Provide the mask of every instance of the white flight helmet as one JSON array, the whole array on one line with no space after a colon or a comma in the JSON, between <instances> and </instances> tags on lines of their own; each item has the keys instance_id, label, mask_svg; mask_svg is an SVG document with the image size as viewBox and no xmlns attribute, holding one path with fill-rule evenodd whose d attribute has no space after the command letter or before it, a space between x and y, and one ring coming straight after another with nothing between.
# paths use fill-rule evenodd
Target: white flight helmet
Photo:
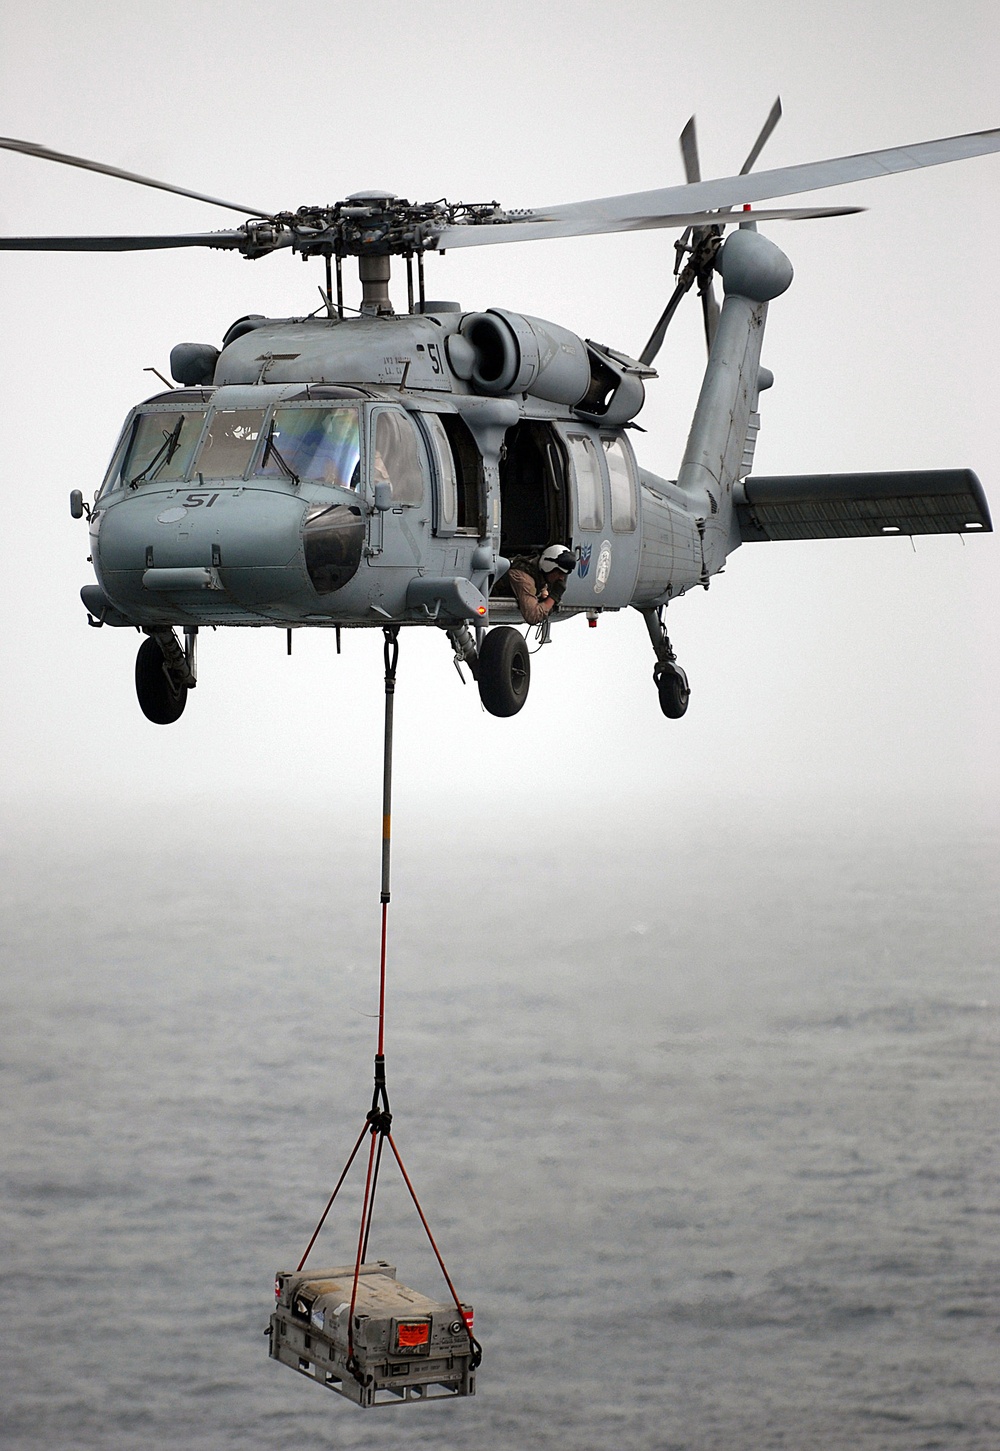
<instances>
[{"instance_id":1,"label":"white flight helmet","mask_svg":"<svg viewBox=\"0 0 1000 1451\"><path fill-rule=\"evenodd\" d=\"M560 543L548 546L539 557L539 569L543 574L557 569L568 576L573 571L576 565L576 558L568 548Z\"/></svg>"}]
</instances>

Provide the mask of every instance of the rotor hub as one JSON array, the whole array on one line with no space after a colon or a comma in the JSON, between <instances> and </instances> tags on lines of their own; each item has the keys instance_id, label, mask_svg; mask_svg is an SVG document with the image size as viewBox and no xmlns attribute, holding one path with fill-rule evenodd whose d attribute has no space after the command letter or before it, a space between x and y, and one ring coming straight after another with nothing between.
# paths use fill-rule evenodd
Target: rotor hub
<instances>
[{"instance_id":1,"label":"rotor hub","mask_svg":"<svg viewBox=\"0 0 1000 1451\"><path fill-rule=\"evenodd\" d=\"M443 200L415 204L388 191L358 192L330 206L301 207L295 212L277 213L269 224L277 230L272 246L289 244L276 238L278 232L288 233L293 250L303 255L370 256L411 255L436 247L439 231L456 224L472 224L495 220L504 215L496 202L477 204L453 204ZM246 223L248 239L253 231L269 223Z\"/></svg>"}]
</instances>

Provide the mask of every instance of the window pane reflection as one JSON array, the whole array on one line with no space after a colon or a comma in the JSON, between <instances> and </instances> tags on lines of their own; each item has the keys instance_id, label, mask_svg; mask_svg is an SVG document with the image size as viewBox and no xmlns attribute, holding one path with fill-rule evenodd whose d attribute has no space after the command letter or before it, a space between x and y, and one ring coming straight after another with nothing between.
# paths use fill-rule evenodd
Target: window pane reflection
<instances>
[{"instance_id":1,"label":"window pane reflection","mask_svg":"<svg viewBox=\"0 0 1000 1451\"><path fill-rule=\"evenodd\" d=\"M277 407L274 413L257 474L264 477L288 477L290 473L302 479L351 488L357 488L359 473L360 445L359 415L357 409L349 407L329 409Z\"/></svg>"},{"instance_id":2,"label":"window pane reflection","mask_svg":"<svg viewBox=\"0 0 1000 1451\"><path fill-rule=\"evenodd\" d=\"M263 409L222 409L214 412L197 461L197 471L210 478L243 477L261 432L263 416Z\"/></svg>"},{"instance_id":3,"label":"window pane reflection","mask_svg":"<svg viewBox=\"0 0 1000 1451\"><path fill-rule=\"evenodd\" d=\"M390 482L393 501L398 504L418 504L422 502L424 490L418 438L413 423L405 413L385 410L378 413L376 424L373 482Z\"/></svg>"},{"instance_id":4,"label":"window pane reflection","mask_svg":"<svg viewBox=\"0 0 1000 1451\"><path fill-rule=\"evenodd\" d=\"M619 532L630 532L635 529L637 521L635 496L629 464L622 441L618 439L604 438L603 442L609 473L611 489L611 512L612 528Z\"/></svg>"},{"instance_id":5,"label":"window pane reflection","mask_svg":"<svg viewBox=\"0 0 1000 1451\"><path fill-rule=\"evenodd\" d=\"M120 476L133 487L148 482L176 482L184 478L199 437L207 409L195 411L159 411L142 415L136 420L131 443Z\"/></svg>"},{"instance_id":6,"label":"window pane reflection","mask_svg":"<svg viewBox=\"0 0 1000 1451\"><path fill-rule=\"evenodd\" d=\"M448 438L440 418L434 414L424 414L423 418L434 443L439 484L437 530L452 532L457 525L458 493L454 460Z\"/></svg>"},{"instance_id":7,"label":"window pane reflection","mask_svg":"<svg viewBox=\"0 0 1000 1451\"><path fill-rule=\"evenodd\" d=\"M597 531L603 528L604 517L602 481L599 461L593 446L588 439L578 436L570 436L569 441L577 489L578 527L583 530Z\"/></svg>"}]
</instances>

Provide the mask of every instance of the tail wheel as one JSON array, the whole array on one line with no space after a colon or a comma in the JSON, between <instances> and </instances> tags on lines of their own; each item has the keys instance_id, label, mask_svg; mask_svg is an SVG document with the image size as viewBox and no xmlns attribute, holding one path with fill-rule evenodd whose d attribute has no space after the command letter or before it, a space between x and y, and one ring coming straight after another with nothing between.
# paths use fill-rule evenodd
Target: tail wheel
<instances>
[{"instance_id":1,"label":"tail wheel","mask_svg":"<svg viewBox=\"0 0 1000 1451\"><path fill-rule=\"evenodd\" d=\"M685 675L678 669L665 668L655 677L661 710L667 718L677 719L683 716L687 710L690 696L690 689Z\"/></svg>"},{"instance_id":2,"label":"tail wheel","mask_svg":"<svg viewBox=\"0 0 1000 1451\"><path fill-rule=\"evenodd\" d=\"M154 638L147 638L139 648L135 668L135 682L138 701L143 714L153 723L163 725L174 723L184 711L187 697L187 687L183 685L175 688L166 673L163 652Z\"/></svg>"},{"instance_id":3,"label":"tail wheel","mask_svg":"<svg viewBox=\"0 0 1000 1451\"><path fill-rule=\"evenodd\" d=\"M520 711L527 697L530 681L530 656L525 640L517 630L508 626L500 626L488 632L483 640L478 659L477 680L481 700L487 712L502 717L511 716Z\"/></svg>"}]
</instances>

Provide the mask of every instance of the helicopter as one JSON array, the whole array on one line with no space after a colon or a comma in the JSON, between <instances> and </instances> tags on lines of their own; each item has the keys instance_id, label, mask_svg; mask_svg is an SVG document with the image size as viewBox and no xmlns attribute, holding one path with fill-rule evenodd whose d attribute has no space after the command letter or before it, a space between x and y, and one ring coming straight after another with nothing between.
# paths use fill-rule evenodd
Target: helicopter
<instances>
[{"instance_id":1,"label":"helicopter","mask_svg":"<svg viewBox=\"0 0 1000 1451\"><path fill-rule=\"evenodd\" d=\"M737 176L702 181L693 117L681 134L684 185L545 208L509 210L496 203L411 202L384 190L361 191L333 204L271 213L14 138L0 138L0 147L236 210L247 219L233 229L188 235L0 237L0 250L124 251L198 246L233 251L252 261L285 249L326 265L321 309L309 315L240 317L215 344L178 343L169 356L173 384L131 408L92 502L73 489L70 514L87 520L96 582L80 589L89 624L140 630L134 680L140 709L156 725L176 722L197 682L197 635L202 626L276 627L288 631L312 627L344 628L433 627L448 638L459 674L468 668L487 712L512 717L527 700L531 666L523 616L509 578L512 562L530 569L548 547L562 545L565 587L557 610L538 625L544 643L554 622L635 608L645 621L654 656L653 679L662 713L675 720L686 713L691 688L666 631L666 606L695 587L707 587L743 542L991 531L983 485L970 469L765 477L752 474L761 395L774 381L760 357L769 307L792 284L792 264L757 224L845 215L859 207L756 208L754 203L998 151L1000 129L754 173L752 168L782 112L778 101ZM639 358L539 318L494 307L475 312L425 296L424 258L427 251L654 228L679 230L672 293ZM629 439L669 323L692 287L701 297L708 361L682 461L674 480L639 467ZM342 265L356 257L363 296L358 316L346 317ZM405 262L408 309L396 313L388 293L394 256Z\"/></svg>"}]
</instances>

